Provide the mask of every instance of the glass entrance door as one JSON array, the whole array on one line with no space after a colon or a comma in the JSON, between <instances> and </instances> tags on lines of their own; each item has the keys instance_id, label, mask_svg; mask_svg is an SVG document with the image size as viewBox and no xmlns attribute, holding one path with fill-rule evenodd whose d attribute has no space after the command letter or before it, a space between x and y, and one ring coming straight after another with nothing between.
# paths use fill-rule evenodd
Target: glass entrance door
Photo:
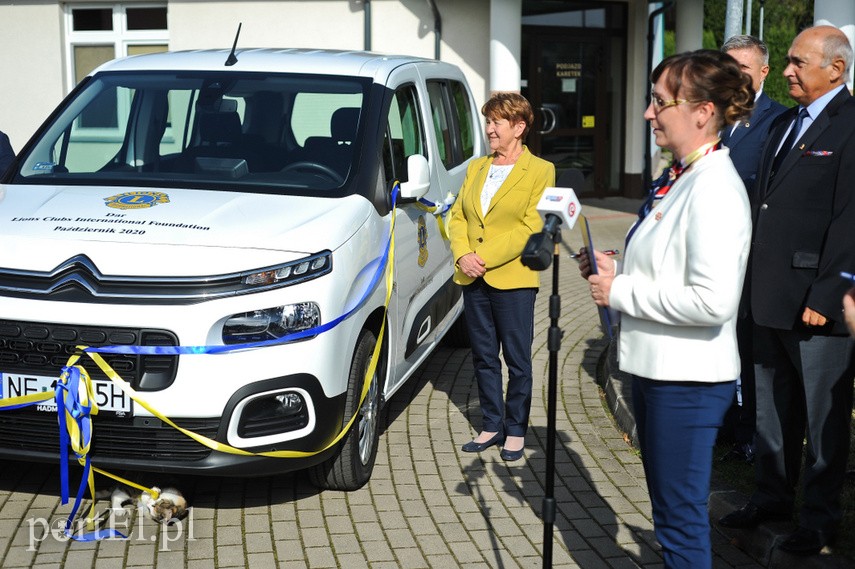
<instances>
[{"instance_id":1,"label":"glass entrance door","mask_svg":"<svg viewBox=\"0 0 855 569\"><path fill-rule=\"evenodd\" d=\"M535 125L528 137L528 143L536 154L555 163L558 178L568 168L580 169L585 178L584 186L574 190L585 195L596 196L615 195L620 190L621 120L620 96L623 66L616 66L614 58L622 59L622 54L614 54L608 36L589 34L585 37L576 37L568 30L523 27L523 38L525 69L523 95L528 98L535 110Z\"/></svg>"}]
</instances>

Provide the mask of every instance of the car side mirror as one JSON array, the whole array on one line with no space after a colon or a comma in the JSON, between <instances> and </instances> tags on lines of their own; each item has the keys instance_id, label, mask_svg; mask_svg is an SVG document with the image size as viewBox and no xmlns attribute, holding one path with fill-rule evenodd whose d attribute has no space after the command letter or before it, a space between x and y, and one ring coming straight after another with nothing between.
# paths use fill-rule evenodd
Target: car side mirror
<instances>
[{"instance_id":1,"label":"car side mirror","mask_svg":"<svg viewBox=\"0 0 855 569\"><path fill-rule=\"evenodd\" d=\"M428 162L426 158L419 154L408 156L407 165L408 181L400 184L400 197L404 199L418 199L425 196L430 186L430 171Z\"/></svg>"}]
</instances>

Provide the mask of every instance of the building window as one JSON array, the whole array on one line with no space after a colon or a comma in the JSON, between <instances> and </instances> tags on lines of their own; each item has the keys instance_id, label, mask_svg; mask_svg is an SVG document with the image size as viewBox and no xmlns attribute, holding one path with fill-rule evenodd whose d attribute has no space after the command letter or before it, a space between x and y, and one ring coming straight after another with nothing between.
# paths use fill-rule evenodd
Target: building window
<instances>
[{"instance_id":1,"label":"building window","mask_svg":"<svg viewBox=\"0 0 855 569\"><path fill-rule=\"evenodd\" d=\"M69 90L98 66L112 59L136 54L166 51L168 46L167 8L165 4L115 4L110 6L90 6L66 5L66 23L68 78Z\"/></svg>"}]
</instances>

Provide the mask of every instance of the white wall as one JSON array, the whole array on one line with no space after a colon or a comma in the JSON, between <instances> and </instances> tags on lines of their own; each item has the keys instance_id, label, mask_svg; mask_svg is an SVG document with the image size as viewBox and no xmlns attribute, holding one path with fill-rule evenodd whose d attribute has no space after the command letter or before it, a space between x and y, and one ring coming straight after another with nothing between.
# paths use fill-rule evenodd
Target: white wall
<instances>
[{"instance_id":1,"label":"white wall","mask_svg":"<svg viewBox=\"0 0 855 569\"><path fill-rule=\"evenodd\" d=\"M232 46L238 23L243 23L238 47L311 47L331 49L359 50L363 49L363 14L361 5L357 8L354 3L342 0L235 1L229 2L198 0L171 0L168 4L168 24L170 31L170 50L228 48Z\"/></svg>"},{"instance_id":2,"label":"white wall","mask_svg":"<svg viewBox=\"0 0 855 569\"><path fill-rule=\"evenodd\" d=\"M239 47L310 47L330 49L361 50L365 47L363 3L352 0L308 0L223 2L204 0L170 0L169 7L170 50L231 47L238 22L243 22ZM458 65L466 74L477 102L483 102L487 89L489 34L489 2L485 0L435 0L442 19L441 60ZM426 0L371 0L371 51L433 58L435 50L434 18Z\"/></svg>"},{"instance_id":3,"label":"white wall","mask_svg":"<svg viewBox=\"0 0 855 569\"><path fill-rule=\"evenodd\" d=\"M168 0L170 50L231 48L238 23L242 23L239 47L312 47L330 49L361 50L365 47L363 2L355 0L250 0L236 1L198 0ZM31 0L27 3L1 0L0 5L0 49L5 54L0 63L0 129L9 135L17 152L70 89L64 82L65 72L63 64L64 36L63 12L60 2L53 0ZM489 70L489 0L435 0L442 19L441 59L459 66L466 75L479 107L488 94L487 81ZM427 0L371 0L371 50L383 53L398 53L433 58L435 51L434 17Z\"/></svg>"},{"instance_id":4,"label":"white wall","mask_svg":"<svg viewBox=\"0 0 855 569\"><path fill-rule=\"evenodd\" d=\"M702 48L703 40L703 0L681 0L675 4L676 14L675 31L676 52L693 51Z\"/></svg>"},{"instance_id":5,"label":"white wall","mask_svg":"<svg viewBox=\"0 0 855 569\"><path fill-rule=\"evenodd\" d=\"M231 48L238 22L243 24L239 45L243 47L313 47L362 51L365 44L363 2L356 0L168 0L170 49ZM17 151L68 91L69 87L63 84L63 25L61 5L58 0L31 0L23 2L0 0L0 74L0 129L8 133ZM441 59L459 66L468 77L478 107L489 97L490 39L490 0L435 0L442 19ZM372 49L377 52L406 54L433 58L435 41L433 15L426 0L372 0ZM641 173L643 161L643 141L648 129L642 117L645 95L649 88L646 67L647 1L627 0L629 15L627 70L625 171L630 174ZM817 4L838 2L851 7L851 0L817 0Z\"/></svg>"},{"instance_id":6,"label":"white wall","mask_svg":"<svg viewBox=\"0 0 855 569\"><path fill-rule=\"evenodd\" d=\"M626 100L626 130L624 171L628 174L639 174L643 171L645 137L649 136L649 127L643 116L646 103L646 96L650 86L647 70L647 30L648 6L646 2L638 0L628 4L628 18Z\"/></svg>"},{"instance_id":7,"label":"white wall","mask_svg":"<svg viewBox=\"0 0 855 569\"><path fill-rule=\"evenodd\" d=\"M489 47L490 66L489 85L491 91L519 91L521 86L521 17L522 11L521 0L490 0L490 23L491 33Z\"/></svg>"},{"instance_id":8,"label":"white wall","mask_svg":"<svg viewBox=\"0 0 855 569\"><path fill-rule=\"evenodd\" d=\"M852 0L816 0L814 7L814 23L817 25L832 25L841 29L847 36L851 45L855 46L855 2ZM847 81L850 91L853 89L853 77L855 77L855 66L854 64Z\"/></svg>"},{"instance_id":9,"label":"white wall","mask_svg":"<svg viewBox=\"0 0 855 569\"><path fill-rule=\"evenodd\" d=\"M0 129L9 136L14 150L18 152L66 93L63 85L62 30L62 13L56 2L33 1L29 2L0 2L0 63Z\"/></svg>"}]
</instances>

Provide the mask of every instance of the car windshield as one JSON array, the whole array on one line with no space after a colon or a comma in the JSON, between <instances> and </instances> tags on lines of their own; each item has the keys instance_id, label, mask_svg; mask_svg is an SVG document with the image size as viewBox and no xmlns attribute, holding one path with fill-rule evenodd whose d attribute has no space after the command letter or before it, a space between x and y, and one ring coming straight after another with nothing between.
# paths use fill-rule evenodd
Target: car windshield
<instances>
[{"instance_id":1,"label":"car windshield","mask_svg":"<svg viewBox=\"0 0 855 569\"><path fill-rule=\"evenodd\" d=\"M22 161L15 180L23 183L46 184L83 184L155 187L178 187L302 194L335 193L345 185L358 160L362 113L370 80L360 78L296 74L183 72L120 72L96 74L46 127Z\"/></svg>"}]
</instances>

